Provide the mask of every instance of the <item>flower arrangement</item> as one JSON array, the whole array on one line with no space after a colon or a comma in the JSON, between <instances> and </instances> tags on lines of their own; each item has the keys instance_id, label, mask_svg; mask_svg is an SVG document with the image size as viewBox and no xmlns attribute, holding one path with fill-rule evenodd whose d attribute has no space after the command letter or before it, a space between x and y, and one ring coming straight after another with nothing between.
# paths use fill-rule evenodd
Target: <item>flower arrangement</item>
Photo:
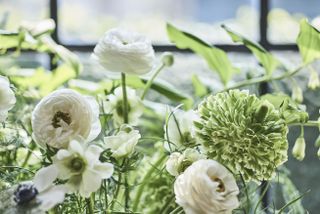
<instances>
[{"instance_id":1,"label":"flower arrangement","mask_svg":"<svg viewBox=\"0 0 320 214\"><path fill-rule=\"evenodd\" d=\"M320 127L320 119L311 121L302 104L303 94L294 77L305 68L311 68L308 86L313 90L319 88L318 74L312 67L312 63L320 57L320 33L305 20L301 20L301 29L297 42L303 61L298 68L290 70L277 58L258 44L223 26L234 42L243 43L253 54L266 73L250 76L243 80L231 83L231 79L241 70L233 65L224 51L203 41L193 35L168 24L167 31L170 39L178 48L191 50L204 59L220 80L223 88L215 91L195 76L192 81L195 92L195 96L187 96L178 92L172 87L157 81L158 73L174 64L174 55L166 52L157 59L150 40L140 34L119 29L108 30L93 50L91 60L101 65L101 69L120 74L112 79L85 79L81 76L82 66L77 56L51 39L50 35L55 24L48 20L38 26L22 25L17 32L0 32L0 46L3 57L11 56L14 49L16 56L22 50L51 53L58 62L55 69L49 72L41 67L26 75L22 67L15 71L9 67L0 70L0 183L0 213L171 213L201 214L238 213L305 213L300 199L306 195L298 192L289 178L288 172L284 165L290 155L287 135L291 126L300 127L300 134L292 148L292 156L301 161L305 158L306 143L304 137L304 126ZM259 85L292 79L292 97L285 91L259 93ZM281 185L284 204L280 206L262 203L269 187L275 183ZM160 95L160 99L153 99L153 93ZM320 148L320 137L315 145Z\"/></svg>"}]
</instances>

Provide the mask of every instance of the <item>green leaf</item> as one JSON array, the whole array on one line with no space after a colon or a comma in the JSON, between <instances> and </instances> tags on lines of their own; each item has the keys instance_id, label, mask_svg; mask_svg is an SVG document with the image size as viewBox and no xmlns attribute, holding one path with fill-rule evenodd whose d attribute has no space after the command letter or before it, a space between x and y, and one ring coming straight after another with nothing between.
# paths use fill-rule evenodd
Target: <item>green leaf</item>
<instances>
[{"instance_id":1,"label":"green leaf","mask_svg":"<svg viewBox=\"0 0 320 214\"><path fill-rule=\"evenodd\" d=\"M193 74L192 77L192 82L195 93L196 96L198 97L202 97L206 95L207 95L208 91L207 87L201 82L196 74Z\"/></svg>"},{"instance_id":2,"label":"green leaf","mask_svg":"<svg viewBox=\"0 0 320 214\"><path fill-rule=\"evenodd\" d=\"M306 19L302 19L300 23L300 32L297 39L297 44L304 63L306 64L310 63L315 60L320 58L320 32L314 27L310 24L308 22Z\"/></svg>"},{"instance_id":3,"label":"green leaf","mask_svg":"<svg viewBox=\"0 0 320 214\"><path fill-rule=\"evenodd\" d=\"M154 90L163 95L169 99L173 101L180 102L191 98L187 95L181 92L173 86L167 82L166 81L158 80L154 80L150 88ZM135 76L128 76L127 79L127 85L132 87L135 88L139 88L143 89L148 80L149 79L144 78L141 78L141 79Z\"/></svg>"},{"instance_id":4,"label":"green leaf","mask_svg":"<svg viewBox=\"0 0 320 214\"><path fill-rule=\"evenodd\" d=\"M19 41L20 43L21 37L22 35L18 32L10 32L2 30L0 30L0 50L3 52L10 48L13 48L19 46Z\"/></svg>"},{"instance_id":5,"label":"green leaf","mask_svg":"<svg viewBox=\"0 0 320 214\"><path fill-rule=\"evenodd\" d=\"M238 69L234 67L228 58L226 53L220 49L210 45L199 38L189 33L180 30L168 23L167 26L167 33L171 41L175 43L178 48L183 49L189 49L205 59L210 69L218 73L223 84L226 85L231 78L234 73L238 72Z\"/></svg>"},{"instance_id":6,"label":"green leaf","mask_svg":"<svg viewBox=\"0 0 320 214\"><path fill-rule=\"evenodd\" d=\"M231 29L224 25L222 25L222 26L230 36L234 42L238 42L245 45L254 55L261 64L265 69L267 75L271 75L274 70L280 65L280 62L269 52L265 49L259 44L254 42L235 32L231 30Z\"/></svg>"}]
</instances>

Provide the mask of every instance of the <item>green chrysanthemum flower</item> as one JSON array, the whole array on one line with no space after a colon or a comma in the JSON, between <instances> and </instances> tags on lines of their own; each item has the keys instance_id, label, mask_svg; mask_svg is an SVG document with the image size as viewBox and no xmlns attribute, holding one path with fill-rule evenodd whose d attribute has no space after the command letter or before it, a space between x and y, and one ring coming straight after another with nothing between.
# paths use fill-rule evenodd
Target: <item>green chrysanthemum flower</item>
<instances>
[{"instance_id":1,"label":"green chrysanthemum flower","mask_svg":"<svg viewBox=\"0 0 320 214\"><path fill-rule=\"evenodd\" d=\"M246 91L232 90L231 91L209 96L199 106L198 110L201 118L199 122L195 122L198 136L202 139L202 142L207 151L209 157L218 161L228 167L235 173L241 173L246 181L252 180L259 181L270 179L273 175L276 167L284 163L287 159L288 142L286 137L288 130L286 123L281 117L279 111L274 108L274 106L267 101L263 101L259 99L254 95L250 95Z\"/></svg>"}]
</instances>

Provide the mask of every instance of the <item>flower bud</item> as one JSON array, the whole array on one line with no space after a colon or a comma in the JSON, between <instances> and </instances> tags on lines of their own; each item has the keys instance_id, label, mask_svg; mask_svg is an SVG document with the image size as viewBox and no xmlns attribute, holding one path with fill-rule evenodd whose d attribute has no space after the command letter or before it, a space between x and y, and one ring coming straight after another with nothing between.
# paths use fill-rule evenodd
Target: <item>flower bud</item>
<instances>
[{"instance_id":1,"label":"flower bud","mask_svg":"<svg viewBox=\"0 0 320 214\"><path fill-rule=\"evenodd\" d=\"M298 137L292 150L292 154L297 160L302 161L304 159L305 155L305 148L306 146L305 142L304 137L300 136L301 137Z\"/></svg>"},{"instance_id":2,"label":"flower bud","mask_svg":"<svg viewBox=\"0 0 320 214\"><path fill-rule=\"evenodd\" d=\"M312 68L310 75L308 84L308 88L312 89L313 90L314 90L320 86L319 77L317 72L313 69Z\"/></svg>"},{"instance_id":3,"label":"flower bud","mask_svg":"<svg viewBox=\"0 0 320 214\"><path fill-rule=\"evenodd\" d=\"M315 147L320 147L320 135L319 135L315 142Z\"/></svg>"},{"instance_id":4,"label":"flower bud","mask_svg":"<svg viewBox=\"0 0 320 214\"><path fill-rule=\"evenodd\" d=\"M294 85L292 89L292 94L291 96L294 101L298 103L302 103L303 99L303 92L301 88L297 85Z\"/></svg>"},{"instance_id":5,"label":"flower bud","mask_svg":"<svg viewBox=\"0 0 320 214\"><path fill-rule=\"evenodd\" d=\"M163 52L162 58L162 60L161 58L163 64L168 67L172 66L174 62L174 57L172 53L170 52L165 52L164 54Z\"/></svg>"},{"instance_id":6,"label":"flower bud","mask_svg":"<svg viewBox=\"0 0 320 214\"><path fill-rule=\"evenodd\" d=\"M269 109L268 104L268 102L266 101L262 103L262 104L257 110L255 114L255 118L257 122L262 122L265 118L267 114Z\"/></svg>"}]
</instances>

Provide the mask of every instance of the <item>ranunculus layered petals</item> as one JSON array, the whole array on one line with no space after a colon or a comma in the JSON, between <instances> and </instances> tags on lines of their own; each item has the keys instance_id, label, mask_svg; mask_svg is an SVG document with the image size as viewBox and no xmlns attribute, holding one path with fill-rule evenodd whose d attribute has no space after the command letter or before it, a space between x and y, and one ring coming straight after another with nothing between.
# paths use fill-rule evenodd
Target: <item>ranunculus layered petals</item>
<instances>
[{"instance_id":1,"label":"ranunculus layered petals","mask_svg":"<svg viewBox=\"0 0 320 214\"><path fill-rule=\"evenodd\" d=\"M147 73L152 69L154 62L155 57L153 47L152 49L151 41L145 37L136 33L118 29L110 29L98 43L94 49L93 58L95 59L106 69L113 72L121 72L129 74L134 74L139 75Z\"/></svg>"},{"instance_id":2,"label":"ranunculus layered petals","mask_svg":"<svg viewBox=\"0 0 320 214\"><path fill-rule=\"evenodd\" d=\"M97 137L100 132L101 128L99 117L98 105L94 99L90 99L87 97L83 96L77 92L70 89L62 89L53 92L46 97L42 99L35 109L32 114L32 120L33 136L35 140L40 146L44 147L48 145L55 148L67 148L69 141L77 136L79 136L87 140L90 141Z\"/></svg>"},{"instance_id":3,"label":"ranunculus layered petals","mask_svg":"<svg viewBox=\"0 0 320 214\"><path fill-rule=\"evenodd\" d=\"M182 206L187 214L197 213L209 214L214 213L231 214L233 209L237 208L239 206L239 202L237 198L239 191L233 176L224 166L213 160L198 160L185 170L183 174L179 175L174 184L174 190L176 197L176 202L181 206Z\"/></svg>"},{"instance_id":4,"label":"ranunculus layered petals","mask_svg":"<svg viewBox=\"0 0 320 214\"><path fill-rule=\"evenodd\" d=\"M16 102L16 99L14 93L10 87L10 83L8 79L6 77L0 76L0 123L5 121L8 115L8 111L13 107Z\"/></svg>"}]
</instances>

